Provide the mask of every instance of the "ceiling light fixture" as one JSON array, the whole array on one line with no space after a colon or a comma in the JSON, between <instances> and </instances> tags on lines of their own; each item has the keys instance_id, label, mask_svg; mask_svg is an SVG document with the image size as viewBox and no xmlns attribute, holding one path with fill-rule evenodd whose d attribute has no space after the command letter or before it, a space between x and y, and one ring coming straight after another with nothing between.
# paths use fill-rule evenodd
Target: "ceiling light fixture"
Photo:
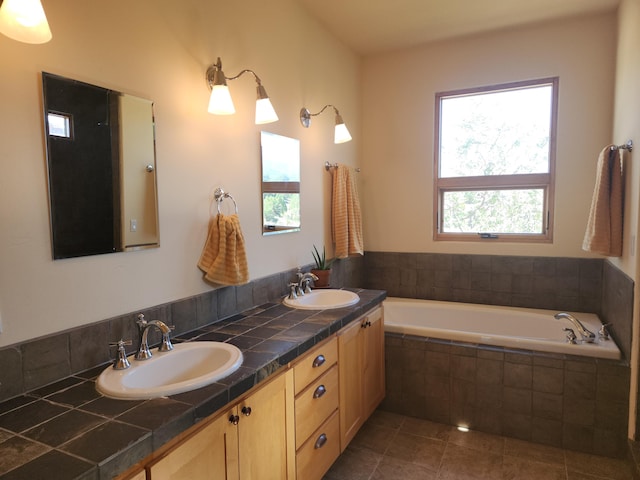
<instances>
[{"instance_id":1,"label":"ceiling light fixture","mask_svg":"<svg viewBox=\"0 0 640 480\"><path fill-rule=\"evenodd\" d=\"M334 143L336 144L348 142L352 140L352 138L338 110L335 106L328 104L323 107L318 113L311 114L308 109L304 108L300 109L300 123L307 129L310 125L312 116L320 115L324 110L330 107L335 111L335 122Z\"/></svg>"},{"instance_id":2,"label":"ceiling light fixture","mask_svg":"<svg viewBox=\"0 0 640 480\"><path fill-rule=\"evenodd\" d=\"M231 77L226 77L222 69L221 60L218 56L217 62L209 67L206 72L206 79L211 92L208 109L209 113L217 115L230 115L235 113L235 108L227 84L227 80L235 80L245 73L251 73L254 77L257 84L257 95L255 121L256 124L264 124L277 121L278 117L260 80L256 73L249 69L245 69L235 76Z\"/></svg>"},{"instance_id":3,"label":"ceiling light fixture","mask_svg":"<svg viewBox=\"0 0 640 480\"><path fill-rule=\"evenodd\" d=\"M40 44L45 43L51 40L52 36L43 7L40 0L4 0L0 8L0 32L8 37L21 42L33 44Z\"/></svg>"}]
</instances>

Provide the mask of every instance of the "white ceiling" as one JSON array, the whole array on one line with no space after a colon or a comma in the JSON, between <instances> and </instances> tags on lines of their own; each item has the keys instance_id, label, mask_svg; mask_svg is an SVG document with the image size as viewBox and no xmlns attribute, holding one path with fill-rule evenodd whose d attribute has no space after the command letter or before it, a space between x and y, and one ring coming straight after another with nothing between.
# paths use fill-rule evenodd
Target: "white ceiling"
<instances>
[{"instance_id":1,"label":"white ceiling","mask_svg":"<svg viewBox=\"0 0 640 480\"><path fill-rule=\"evenodd\" d=\"M298 0L317 19L338 38L357 53L368 54L391 50L449 38L583 14L615 10L621 0Z\"/></svg>"}]
</instances>

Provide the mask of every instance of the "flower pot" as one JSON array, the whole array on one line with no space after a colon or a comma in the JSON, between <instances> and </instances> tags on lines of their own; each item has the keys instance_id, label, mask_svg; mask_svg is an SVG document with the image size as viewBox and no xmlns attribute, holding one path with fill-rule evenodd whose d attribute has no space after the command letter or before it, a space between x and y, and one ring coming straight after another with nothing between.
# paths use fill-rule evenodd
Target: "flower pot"
<instances>
[{"instance_id":1,"label":"flower pot","mask_svg":"<svg viewBox=\"0 0 640 480\"><path fill-rule=\"evenodd\" d=\"M311 272L318 277L318 280L314 280L314 286L317 288L325 288L330 286L330 277L331 271L330 269L326 270L320 270L312 269Z\"/></svg>"}]
</instances>

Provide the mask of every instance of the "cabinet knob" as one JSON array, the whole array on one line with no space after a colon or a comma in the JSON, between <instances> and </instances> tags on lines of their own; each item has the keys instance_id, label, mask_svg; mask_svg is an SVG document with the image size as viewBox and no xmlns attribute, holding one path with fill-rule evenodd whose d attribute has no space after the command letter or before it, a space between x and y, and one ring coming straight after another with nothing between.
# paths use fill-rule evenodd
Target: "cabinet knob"
<instances>
[{"instance_id":1,"label":"cabinet knob","mask_svg":"<svg viewBox=\"0 0 640 480\"><path fill-rule=\"evenodd\" d=\"M241 413L246 416L250 416L252 411L251 407L245 406L241 408Z\"/></svg>"},{"instance_id":2,"label":"cabinet knob","mask_svg":"<svg viewBox=\"0 0 640 480\"><path fill-rule=\"evenodd\" d=\"M239 421L239 416L231 414L229 418L229 422L234 425L238 425Z\"/></svg>"},{"instance_id":3,"label":"cabinet knob","mask_svg":"<svg viewBox=\"0 0 640 480\"><path fill-rule=\"evenodd\" d=\"M324 356L321 354L314 359L312 366L315 368L319 367L324 364L326 360Z\"/></svg>"},{"instance_id":4,"label":"cabinet knob","mask_svg":"<svg viewBox=\"0 0 640 480\"><path fill-rule=\"evenodd\" d=\"M314 392L313 397L315 399L322 397L326 392L326 389L324 385L319 385Z\"/></svg>"},{"instance_id":5,"label":"cabinet knob","mask_svg":"<svg viewBox=\"0 0 640 480\"><path fill-rule=\"evenodd\" d=\"M317 439L314 445L314 448L317 449L322 448L325 444L327 442L327 438L326 434L322 433Z\"/></svg>"}]
</instances>

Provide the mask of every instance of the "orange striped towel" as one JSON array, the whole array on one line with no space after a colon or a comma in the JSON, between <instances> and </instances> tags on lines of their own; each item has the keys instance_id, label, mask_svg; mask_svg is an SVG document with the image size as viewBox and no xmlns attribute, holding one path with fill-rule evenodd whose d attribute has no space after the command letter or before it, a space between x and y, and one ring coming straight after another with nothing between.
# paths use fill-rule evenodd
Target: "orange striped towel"
<instances>
[{"instance_id":1,"label":"orange striped towel","mask_svg":"<svg viewBox=\"0 0 640 480\"><path fill-rule=\"evenodd\" d=\"M582 247L584 251L589 251L612 257L620 257L622 253L622 240L624 193L624 174L621 157L617 147L611 145L604 148L600 154L598 159L596 180L588 222Z\"/></svg>"},{"instance_id":2,"label":"orange striped towel","mask_svg":"<svg viewBox=\"0 0 640 480\"><path fill-rule=\"evenodd\" d=\"M218 214L217 216L210 219L207 239L197 265L205 274L205 279L210 282L226 285L239 285L247 283L249 279L248 265L246 256L245 243L237 214L229 215Z\"/></svg>"},{"instance_id":3,"label":"orange striped towel","mask_svg":"<svg viewBox=\"0 0 640 480\"><path fill-rule=\"evenodd\" d=\"M361 212L356 184L348 167L339 164L333 171L332 216L332 233L335 246L335 257L344 258L350 255L364 255Z\"/></svg>"}]
</instances>

